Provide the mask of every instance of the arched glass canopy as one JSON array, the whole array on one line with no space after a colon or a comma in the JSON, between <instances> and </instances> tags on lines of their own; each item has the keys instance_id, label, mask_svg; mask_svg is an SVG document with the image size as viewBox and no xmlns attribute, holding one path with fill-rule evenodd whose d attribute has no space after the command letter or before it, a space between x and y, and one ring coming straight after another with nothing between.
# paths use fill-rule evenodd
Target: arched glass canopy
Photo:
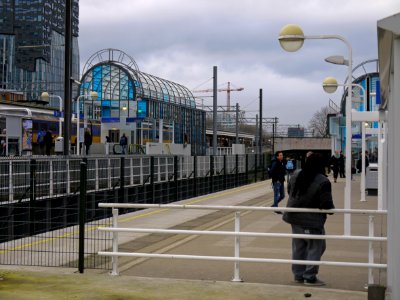
<instances>
[{"instance_id":1,"label":"arched glass canopy","mask_svg":"<svg viewBox=\"0 0 400 300\"><path fill-rule=\"evenodd\" d=\"M110 49L99 51L101 55L97 54L92 56L100 61L89 60L85 65L84 74L81 79L80 94L87 94L92 90L98 92L98 101L110 101L111 107L116 105L115 101L119 101L130 100L134 101L140 99L153 100L181 105L185 107L192 108L196 107L194 96L187 88L179 84L142 72L137 69L136 63L127 63L123 60L119 59L122 55L115 55L120 50ZM103 52L107 50L109 53L108 57L114 60L101 60L105 56ZM109 103L105 103L107 107Z\"/></svg>"}]
</instances>

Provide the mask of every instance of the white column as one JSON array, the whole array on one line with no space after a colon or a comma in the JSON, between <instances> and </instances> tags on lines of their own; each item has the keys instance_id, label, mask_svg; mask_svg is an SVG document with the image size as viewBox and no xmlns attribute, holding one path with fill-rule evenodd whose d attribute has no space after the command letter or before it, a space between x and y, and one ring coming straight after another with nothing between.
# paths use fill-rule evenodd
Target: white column
<instances>
[{"instance_id":1,"label":"white column","mask_svg":"<svg viewBox=\"0 0 400 300\"><path fill-rule=\"evenodd\" d=\"M365 194L365 172L366 166L365 161L366 157L365 153L366 149L366 133L365 124L366 124L364 121L362 122L361 123L362 137L361 141L362 145L362 155L361 159L362 159L361 179L360 189L361 191L361 200L359 201L366 201Z\"/></svg>"},{"instance_id":2,"label":"white column","mask_svg":"<svg viewBox=\"0 0 400 300\"><path fill-rule=\"evenodd\" d=\"M383 186L383 175L382 177L384 165L383 164L383 153L384 149L383 144L385 141L385 122L383 121L379 121L379 125L378 144L378 195L377 199L378 205L377 209L382 211L383 207L383 200L382 196Z\"/></svg>"},{"instance_id":3,"label":"white column","mask_svg":"<svg viewBox=\"0 0 400 300\"><path fill-rule=\"evenodd\" d=\"M388 213L387 218L388 229L387 256L387 262L388 268L387 281L388 291L391 295L392 299L400 299L400 275L399 277L400 263L399 257L400 249L400 234L399 236L400 220L399 216L400 210L400 203L399 199L400 191L400 186L399 182L400 174L400 162L399 158L400 148L400 136L399 132L400 124L400 90L399 86L400 78L400 39L393 40L393 51L392 55L393 63L393 69L387 72L391 74L390 79L390 89L387 95L389 96L388 111L388 145L387 170L386 168L388 185L387 194Z\"/></svg>"}]
</instances>

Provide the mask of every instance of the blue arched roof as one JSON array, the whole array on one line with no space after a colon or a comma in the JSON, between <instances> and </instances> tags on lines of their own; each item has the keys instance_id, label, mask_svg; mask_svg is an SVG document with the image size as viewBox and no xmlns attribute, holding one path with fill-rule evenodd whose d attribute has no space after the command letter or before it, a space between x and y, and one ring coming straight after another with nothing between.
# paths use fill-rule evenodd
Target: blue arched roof
<instances>
[{"instance_id":1,"label":"blue arched roof","mask_svg":"<svg viewBox=\"0 0 400 300\"><path fill-rule=\"evenodd\" d=\"M190 90L182 85L133 69L121 62L115 61L104 61L90 67L81 78L80 94L89 94L90 91L96 91L98 94L98 100L109 100L113 101L124 100L129 100L148 99L175 104L191 108L196 108L195 100Z\"/></svg>"}]
</instances>

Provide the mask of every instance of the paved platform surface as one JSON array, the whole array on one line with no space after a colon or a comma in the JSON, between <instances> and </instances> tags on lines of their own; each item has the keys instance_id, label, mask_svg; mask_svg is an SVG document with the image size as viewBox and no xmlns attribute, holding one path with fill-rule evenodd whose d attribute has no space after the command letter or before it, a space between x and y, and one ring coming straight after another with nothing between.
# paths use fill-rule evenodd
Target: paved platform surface
<instances>
[{"instance_id":1,"label":"paved platform surface","mask_svg":"<svg viewBox=\"0 0 400 300\"><path fill-rule=\"evenodd\" d=\"M199 300L204 299L306 299L367 299L367 292L364 288L367 278L367 269L323 267L321 277L329 283L324 287L310 287L293 283L289 265L271 265L267 268L253 265L243 270L245 282L239 283L229 282L232 271L231 263L226 267L202 261L187 264L182 268L172 260L128 260L120 259L121 276L111 276L103 271L85 270L85 274L79 274L73 269L0 266L0 299L111 299L136 299L140 300L155 299ZM210 215L210 211L186 211L153 209L120 216L120 225L124 227L135 226L145 228L168 228L200 220ZM266 205L270 205L272 193L269 180L243 187L182 201L186 204L237 205L254 201L261 201ZM329 244L325 259L334 260L341 256L349 256L364 261L366 257L366 244L353 246L345 241ZM279 215L270 212L268 216L263 215L253 216L247 226L263 227L269 232L288 232L288 228ZM273 243L269 240L266 244L251 243L247 245L250 251L259 251L266 248L270 257L283 253L290 256L290 241ZM376 209L376 196L367 196L367 202L359 202L359 183L357 177L353 184L352 208ZM327 225L327 234L343 234L343 216L334 215ZM344 179L339 179L338 183L332 183L335 204L337 208L343 208L343 199ZM356 217L352 219L353 234L366 234L369 221ZM190 251L202 245L209 249L208 241L198 238L193 241L174 247L174 251L183 247ZM122 250L128 248L133 241L139 242L145 235L135 235L134 239L127 235L121 235ZM385 273L381 272L376 276L381 284L385 284ZM386 234L386 223L380 221L381 227L375 231ZM385 248L376 257L384 260ZM232 226L224 222L217 230L225 230L224 226ZM225 246L224 242L217 241L212 245Z\"/></svg>"},{"instance_id":2,"label":"paved platform surface","mask_svg":"<svg viewBox=\"0 0 400 300\"><path fill-rule=\"evenodd\" d=\"M252 283L236 283L216 281L183 280L175 279L149 278L126 276L112 276L105 274L95 274L88 272L82 274L72 273L71 270L48 268L6 268L0 267L0 300L53 300L57 299L114 300L156 300L160 299L181 300L204 300L211 299L215 300L224 299L234 300L238 299L255 300L262 300L271 299L275 300L306 299L314 299L335 300L339 299L354 300L367 299L367 292L359 292L300 286L290 286Z\"/></svg>"}]
</instances>

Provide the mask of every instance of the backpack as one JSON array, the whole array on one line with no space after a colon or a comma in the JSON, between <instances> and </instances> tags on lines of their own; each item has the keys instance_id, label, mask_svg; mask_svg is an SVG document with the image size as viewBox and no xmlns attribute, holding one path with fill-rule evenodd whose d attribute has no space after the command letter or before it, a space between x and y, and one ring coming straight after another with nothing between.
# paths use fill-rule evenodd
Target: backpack
<instances>
[{"instance_id":1,"label":"backpack","mask_svg":"<svg viewBox=\"0 0 400 300\"><path fill-rule=\"evenodd\" d=\"M288 160L286 164L286 169L289 170L293 170L294 168L293 161L292 160Z\"/></svg>"},{"instance_id":2,"label":"backpack","mask_svg":"<svg viewBox=\"0 0 400 300\"><path fill-rule=\"evenodd\" d=\"M43 142L44 142L44 138L43 133L41 130L38 134L37 139L37 143L39 143L39 144Z\"/></svg>"}]
</instances>

